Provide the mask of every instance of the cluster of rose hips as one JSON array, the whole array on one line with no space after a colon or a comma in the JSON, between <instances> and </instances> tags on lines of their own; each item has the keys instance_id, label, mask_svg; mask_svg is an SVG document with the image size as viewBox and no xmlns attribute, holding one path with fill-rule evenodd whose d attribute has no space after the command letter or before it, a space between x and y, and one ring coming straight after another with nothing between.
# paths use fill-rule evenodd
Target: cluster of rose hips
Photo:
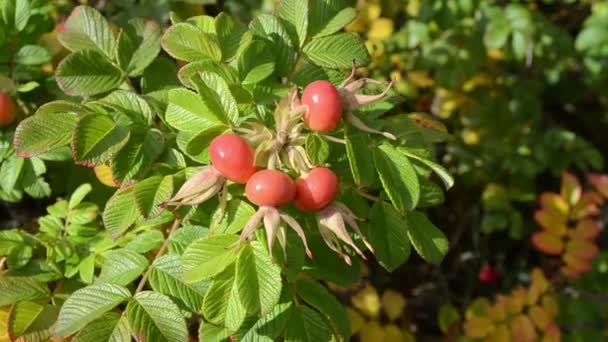
<instances>
[{"instance_id":1,"label":"cluster of rose hips","mask_svg":"<svg viewBox=\"0 0 608 342\"><path fill-rule=\"evenodd\" d=\"M373 250L361 233L356 221L356 217L344 204L333 201L339 189L339 179L331 169L321 166L312 166L301 145L303 124L312 131L327 133L336 129L343 117L354 126L369 133L378 133L395 140L390 133L381 132L366 126L351 113L357 107L383 99L390 88L390 83L382 93L375 95L354 94L367 83L381 83L365 78L354 81L354 72L337 88L329 82L320 80L311 83L304 89L301 101L297 95L297 89L293 88L289 95L278 104L275 113L275 133L259 122L248 122L251 129L233 128L237 132L242 132L243 136L232 133L219 135L210 143L209 152L211 165L204 167L186 181L175 196L162 205L192 205L201 203L220 192L220 208L225 208L226 198L226 180L245 185L245 194L248 200L259 208L243 228L239 244L252 237L258 226L263 223L267 234L270 253L276 238L285 252L286 242L285 225L291 227L301 239L308 257L313 257L308 248L304 231L296 219L276 209L292 203L303 212L315 212L320 233L327 245L350 264L350 258L343 250L340 241L365 258L346 230L347 224L359 235L368 249ZM295 181L286 173L280 170L280 164L300 175ZM265 169L260 169L255 165L264 165ZM281 160L290 161L285 164Z\"/></svg>"},{"instance_id":2,"label":"cluster of rose hips","mask_svg":"<svg viewBox=\"0 0 608 342\"><path fill-rule=\"evenodd\" d=\"M16 114L15 106L11 97L7 94L3 92L0 92L0 128L5 127L11 124L15 120Z\"/></svg>"}]
</instances>

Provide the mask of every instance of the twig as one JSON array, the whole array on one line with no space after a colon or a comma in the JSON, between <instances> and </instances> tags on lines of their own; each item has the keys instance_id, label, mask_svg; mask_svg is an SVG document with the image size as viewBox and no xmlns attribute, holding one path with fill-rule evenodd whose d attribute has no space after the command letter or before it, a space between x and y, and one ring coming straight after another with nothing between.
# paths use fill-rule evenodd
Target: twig
<instances>
[{"instance_id":1,"label":"twig","mask_svg":"<svg viewBox=\"0 0 608 342\"><path fill-rule=\"evenodd\" d=\"M337 143L345 145L346 143L347 142L343 139L342 139L327 135L321 135L323 138L331 142Z\"/></svg>"},{"instance_id":2,"label":"twig","mask_svg":"<svg viewBox=\"0 0 608 342\"><path fill-rule=\"evenodd\" d=\"M376 202L380 201L380 198L369 194L358 188L354 187L353 188L355 191L356 192L363 197L368 199L369 200Z\"/></svg>"},{"instance_id":3,"label":"twig","mask_svg":"<svg viewBox=\"0 0 608 342\"><path fill-rule=\"evenodd\" d=\"M167 248L170 240L173 234L179 226L181 222L181 218L176 218L167 237L153 259L139 283L135 291L135 293L142 291L144 287L147 282L152 266L151 266L159 257L163 255Z\"/></svg>"}]
</instances>

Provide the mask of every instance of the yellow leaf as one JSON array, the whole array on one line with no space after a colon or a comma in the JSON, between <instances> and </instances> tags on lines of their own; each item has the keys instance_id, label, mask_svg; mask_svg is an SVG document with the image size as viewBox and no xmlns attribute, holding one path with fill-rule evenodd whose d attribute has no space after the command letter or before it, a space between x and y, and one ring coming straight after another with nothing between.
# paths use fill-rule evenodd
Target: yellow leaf
<instances>
[{"instance_id":1,"label":"yellow leaf","mask_svg":"<svg viewBox=\"0 0 608 342\"><path fill-rule=\"evenodd\" d=\"M537 334L534 327L532 323L528 317L524 315L519 315L512 319L511 324L511 333L513 341L524 342L536 342L537 338Z\"/></svg>"},{"instance_id":2,"label":"yellow leaf","mask_svg":"<svg viewBox=\"0 0 608 342\"><path fill-rule=\"evenodd\" d=\"M365 318L357 311L349 307L346 308L347 316L348 316L351 328L351 331L353 335L357 334L364 325L365 323Z\"/></svg>"},{"instance_id":3,"label":"yellow leaf","mask_svg":"<svg viewBox=\"0 0 608 342\"><path fill-rule=\"evenodd\" d=\"M434 80L430 77L426 71L414 71L416 70L408 72L407 77L410 82L414 85L421 88L425 88L432 87L434 84Z\"/></svg>"},{"instance_id":4,"label":"yellow leaf","mask_svg":"<svg viewBox=\"0 0 608 342\"><path fill-rule=\"evenodd\" d=\"M364 13L368 22L374 21L380 17L382 11L382 7L378 3L372 4L373 3L369 3L364 6L363 14Z\"/></svg>"},{"instance_id":5,"label":"yellow leaf","mask_svg":"<svg viewBox=\"0 0 608 342\"><path fill-rule=\"evenodd\" d=\"M375 40L382 40L387 38L393 34L394 28L394 24L392 20L387 18L379 18L379 19L372 21L367 35L368 39Z\"/></svg>"},{"instance_id":6,"label":"yellow leaf","mask_svg":"<svg viewBox=\"0 0 608 342\"><path fill-rule=\"evenodd\" d=\"M478 317L474 317L464 322L464 332L467 337L476 338L483 338L487 336L493 332L494 328L494 324L491 319L487 317L480 316Z\"/></svg>"},{"instance_id":7,"label":"yellow leaf","mask_svg":"<svg viewBox=\"0 0 608 342\"><path fill-rule=\"evenodd\" d=\"M529 309L529 316L536 327L540 330L545 330L546 327L551 323L551 319L549 315L546 310L539 306L534 306Z\"/></svg>"},{"instance_id":8,"label":"yellow leaf","mask_svg":"<svg viewBox=\"0 0 608 342\"><path fill-rule=\"evenodd\" d=\"M549 288L549 284L543 272L539 268L535 268L532 272L531 277L532 278L531 285L528 291L528 302L527 300L528 305L535 305L537 302L540 296L544 294Z\"/></svg>"},{"instance_id":9,"label":"yellow leaf","mask_svg":"<svg viewBox=\"0 0 608 342\"><path fill-rule=\"evenodd\" d=\"M117 187L115 183L114 182L110 166L106 164L100 164L94 168L94 172L98 180L103 184L109 187Z\"/></svg>"},{"instance_id":10,"label":"yellow leaf","mask_svg":"<svg viewBox=\"0 0 608 342\"><path fill-rule=\"evenodd\" d=\"M487 50L487 54L488 58L495 61L499 61L504 60L504 54L502 50L501 49L491 48Z\"/></svg>"},{"instance_id":11,"label":"yellow leaf","mask_svg":"<svg viewBox=\"0 0 608 342\"><path fill-rule=\"evenodd\" d=\"M558 325L554 323L551 323L544 332L544 336L543 337L542 342L561 342L561 333L560 329Z\"/></svg>"},{"instance_id":12,"label":"yellow leaf","mask_svg":"<svg viewBox=\"0 0 608 342\"><path fill-rule=\"evenodd\" d=\"M523 309L527 299L527 292L525 288L519 286L513 290L508 298L507 303L507 308L510 313L513 314L521 313Z\"/></svg>"},{"instance_id":13,"label":"yellow leaf","mask_svg":"<svg viewBox=\"0 0 608 342\"><path fill-rule=\"evenodd\" d=\"M535 221L544 229L548 232L558 237L562 237L566 235L567 227L567 216L559 216L562 214L556 214L550 210L544 209L536 211L534 217Z\"/></svg>"},{"instance_id":14,"label":"yellow leaf","mask_svg":"<svg viewBox=\"0 0 608 342\"><path fill-rule=\"evenodd\" d=\"M7 324L8 320L8 311L8 307L6 307L6 310L1 308L0 309L0 342L6 342L10 341Z\"/></svg>"},{"instance_id":15,"label":"yellow leaf","mask_svg":"<svg viewBox=\"0 0 608 342\"><path fill-rule=\"evenodd\" d=\"M588 260L592 259L599 254L599 249L596 244L590 241L586 240L571 240L566 243L566 248L565 246L566 253L570 254L580 259Z\"/></svg>"},{"instance_id":16,"label":"yellow leaf","mask_svg":"<svg viewBox=\"0 0 608 342\"><path fill-rule=\"evenodd\" d=\"M376 289L370 285L368 285L362 290L350 299L353 305L353 306L369 317L374 318L378 316L380 311L380 299L378 293Z\"/></svg>"},{"instance_id":17,"label":"yellow leaf","mask_svg":"<svg viewBox=\"0 0 608 342\"><path fill-rule=\"evenodd\" d=\"M393 324L389 324L384 327L384 337L383 341L386 342L405 342L407 341L405 336L401 330L400 328Z\"/></svg>"},{"instance_id":18,"label":"yellow leaf","mask_svg":"<svg viewBox=\"0 0 608 342\"><path fill-rule=\"evenodd\" d=\"M569 235L571 239L582 240L587 239L585 240L590 240L594 239L598 236L601 231L601 229L598 221L593 219L584 219L579 221L574 229L569 231Z\"/></svg>"},{"instance_id":19,"label":"yellow leaf","mask_svg":"<svg viewBox=\"0 0 608 342\"><path fill-rule=\"evenodd\" d=\"M464 83L462 89L466 92L470 92L474 90L479 87L486 86L492 84L492 79L489 75L482 73L480 73L475 75L468 80Z\"/></svg>"},{"instance_id":20,"label":"yellow leaf","mask_svg":"<svg viewBox=\"0 0 608 342\"><path fill-rule=\"evenodd\" d=\"M581 186L576 176L568 172L562 172L561 179L561 188L560 193L563 198L572 206L576 204L580 200L581 196L582 190Z\"/></svg>"},{"instance_id":21,"label":"yellow leaf","mask_svg":"<svg viewBox=\"0 0 608 342\"><path fill-rule=\"evenodd\" d=\"M498 295L497 298L496 303L488 308L487 311L488 316L494 321L497 322L503 321L506 317L507 313L507 308L508 298L502 295Z\"/></svg>"},{"instance_id":22,"label":"yellow leaf","mask_svg":"<svg viewBox=\"0 0 608 342\"><path fill-rule=\"evenodd\" d=\"M400 317L406 305L406 300L402 294L393 290L386 290L383 294L381 299L382 307L386 315L390 321L394 321Z\"/></svg>"},{"instance_id":23,"label":"yellow leaf","mask_svg":"<svg viewBox=\"0 0 608 342\"><path fill-rule=\"evenodd\" d=\"M480 135L477 130L472 129L468 128L466 128L462 130L461 136L464 143L468 145L475 145L479 144L480 140Z\"/></svg>"},{"instance_id":24,"label":"yellow leaf","mask_svg":"<svg viewBox=\"0 0 608 342\"><path fill-rule=\"evenodd\" d=\"M546 192L540 195L540 203L543 211L547 211L550 215L560 218L564 223L567 219L569 212L569 206L565 199L559 194L555 193Z\"/></svg>"},{"instance_id":25,"label":"yellow leaf","mask_svg":"<svg viewBox=\"0 0 608 342\"><path fill-rule=\"evenodd\" d=\"M511 341L509 328L506 324L500 324L498 325L497 325L494 331L490 334L486 340L488 341L495 342L509 342Z\"/></svg>"},{"instance_id":26,"label":"yellow leaf","mask_svg":"<svg viewBox=\"0 0 608 342\"><path fill-rule=\"evenodd\" d=\"M549 255L558 255L562 253L563 247L563 241L558 237L554 235L547 231L541 231L533 234L531 239L533 244L537 250Z\"/></svg>"},{"instance_id":27,"label":"yellow leaf","mask_svg":"<svg viewBox=\"0 0 608 342\"><path fill-rule=\"evenodd\" d=\"M590 271L592 267L591 262L588 260L580 258L570 253L567 253L562 256L562 259L567 267L571 269L580 274L586 273Z\"/></svg>"},{"instance_id":28,"label":"yellow leaf","mask_svg":"<svg viewBox=\"0 0 608 342\"><path fill-rule=\"evenodd\" d=\"M384 340L385 336L385 332L382 326L376 321L370 321L364 325L360 331L359 337L361 342L379 342Z\"/></svg>"},{"instance_id":29,"label":"yellow leaf","mask_svg":"<svg viewBox=\"0 0 608 342\"><path fill-rule=\"evenodd\" d=\"M547 294L547 295L543 296L542 300L541 301L542 308L551 316L549 317L556 317L559 311L559 307L556 301L553 296Z\"/></svg>"}]
</instances>

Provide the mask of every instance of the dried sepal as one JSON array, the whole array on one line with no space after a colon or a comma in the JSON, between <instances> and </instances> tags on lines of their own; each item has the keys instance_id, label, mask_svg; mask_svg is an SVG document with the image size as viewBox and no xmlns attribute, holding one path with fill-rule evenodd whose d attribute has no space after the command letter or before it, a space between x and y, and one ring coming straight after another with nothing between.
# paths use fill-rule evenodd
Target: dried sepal
<instances>
[{"instance_id":1,"label":"dried sepal","mask_svg":"<svg viewBox=\"0 0 608 342\"><path fill-rule=\"evenodd\" d=\"M160 204L161 207L166 207L172 205L193 205L201 203L212 197L220 191L225 184L226 180L220 173L211 166L207 166L202 168L186 181L178 191L171 199Z\"/></svg>"}]
</instances>

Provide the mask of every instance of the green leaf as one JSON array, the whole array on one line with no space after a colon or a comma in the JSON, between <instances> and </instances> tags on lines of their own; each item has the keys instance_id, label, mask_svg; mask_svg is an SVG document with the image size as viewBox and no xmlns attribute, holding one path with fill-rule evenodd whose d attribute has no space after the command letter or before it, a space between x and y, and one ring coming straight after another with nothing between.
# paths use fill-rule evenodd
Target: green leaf
<instances>
[{"instance_id":1,"label":"green leaf","mask_svg":"<svg viewBox=\"0 0 608 342\"><path fill-rule=\"evenodd\" d=\"M317 134L309 134L306 138L305 145L306 153L310 160L314 165L319 165L324 164L327 160L330 153L330 149L329 145L326 140Z\"/></svg>"},{"instance_id":2,"label":"green leaf","mask_svg":"<svg viewBox=\"0 0 608 342\"><path fill-rule=\"evenodd\" d=\"M346 7L348 8L344 8L334 16L320 28L319 32L315 34L313 38L321 37L331 35L339 31L355 19L357 14L357 9L350 7ZM319 1L315 3L325 3L329 1Z\"/></svg>"},{"instance_id":3,"label":"green leaf","mask_svg":"<svg viewBox=\"0 0 608 342\"><path fill-rule=\"evenodd\" d=\"M331 323L336 334L341 337L345 341L349 339L351 335L350 324L345 308L326 288L319 283L307 280L298 280L296 284L298 295L307 303L323 314Z\"/></svg>"},{"instance_id":4,"label":"green leaf","mask_svg":"<svg viewBox=\"0 0 608 342\"><path fill-rule=\"evenodd\" d=\"M245 308L238 297L237 288L237 284L235 281L234 268L232 265L219 275L215 277L205 297L203 305L203 313L205 318L209 321L213 323L226 326L229 331L237 331L245 319L247 313Z\"/></svg>"},{"instance_id":5,"label":"green leaf","mask_svg":"<svg viewBox=\"0 0 608 342\"><path fill-rule=\"evenodd\" d=\"M290 342L294 341L303 342L307 342L328 341L332 340L332 334L331 329L321 315L317 312L305 306L299 305L291 309L293 310L285 329L285 342Z\"/></svg>"},{"instance_id":6,"label":"green leaf","mask_svg":"<svg viewBox=\"0 0 608 342\"><path fill-rule=\"evenodd\" d=\"M206 322L201 322L199 329L199 337L198 341L201 342L213 341L222 342L230 342L230 332L226 328Z\"/></svg>"},{"instance_id":7,"label":"green leaf","mask_svg":"<svg viewBox=\"0 0 608 342\"><path fill-rule=\"evenodd\" d=\"M171 299L166 296L159 293L148 291L144 291L136 294L133 299L128 305L126 311L132 334L138 339L148 342L183 342L188 340L188 331L186 321L179 308Z\"/></svg>"},{"instance_id":8,"label":"green leaf","mask_svg":"<svg viewBox=\"0 0 608 342\"><path fill-rule=\"evenodd\" d=\"M85 97L104 93L117 88L123 83L123 76L121 70L112 64L107 58L97 51L91 50L85 50L72 53L69 55L58 65L55 78L58 85L66 94L74 96L81 96Z\"/></svg>"},{"instance_id":9,"label":"green leaf","mask_svg":"<svg viewBox=\"0 0 608 342\"><path fill-rule=\"evenodd\" d=\"M309 233L307 236L309 247L314 253L314 259L306 258L306 263L303 268L304 272L313 277L319 279L333 282L344 287L351 285L360 280L361 274L361 265L358 258L352 258L352 267L345 263L343 259L339 258L337 254L329 248L318 233Z\"/></svg>"},{"instance_id":10,"label":"green leaf","mask_svg":"<svg viewBox=\"0 0 608 342\"><path fill-rule=\"evenodd\" d=\"M158 205L171 198L174 190L173 181L173 176L154 176L137 183L135 186L134 193L136 203L141 215L145 217L153 217L158 215L162 210Z\"/></svg>"},{"instance_id":11,"label":"green leaf","mask_svg":"<svg viewBox=\"0 0 608 342\"><path fill-rule=\"evenodd\" d=\"M270 52L264 41L256 40L250 43L243 51L238 60L238 68L241 81L242 79L242 84L255 84L265 79L273 73L275 68L274 56Z\"/></svg>"},{"instance_id":12,"label":"green leaf","mask_svg":"<svg viewBox=\"0 0 608 342\"><path fill-rule=\"evenodd\" d=\"M191 62L202 59L209 58L220 62L222 58L222 52L216 37L210 34L204 32L195 26L187 23L179 23L172 26L167 30L162 38L162 43L163 49L173 57L179 60L183 60Z\"/></svg>"},{"instance_id":13,"label":"green leaf","mask_svg":"<svg viewBox=\"0 0 608 342\"><path fill-rule=\"evenodd\" d=\"M9 313L8 322L8 334L14 339L20 341L27 341L38 342L47 341L52 334L52 329L57 319L59 309L51 305L42 305L31 302L23 301L12 306Z\"/></svg>"},{"instance_id":14,"label":"green leaf","mask_svg":"<svg viewBox=\"0 0 608 342\"><path fill-rule=\"evenodd\" d=\"M421 197L417 206L417 208L423 208L427 207L436 206L444 202L445 197L443 190L440 185L425 179L420 179Z\"/></svg>"},{"instance_id":15,"label":"green leaf","mask_svg":"<svg viewBox=\"0 0 608 342\"><path fill-rule=\"evenodd\" d=\"M113 250L106 255L106 259L102 266L98 280L101 282L105 282L123 286L127 286L142 275L149 263L146 257L143 256L132 250L121 248L123 249Z\"/></svg>"},{"instance_id":16,"label":"green leaf","mask_svg":"<svg viewBox=\"0 0 608 342\"><path fill-rule=\"evenodd\" d=\"M96 10L87 6L78 6L72 10L71 14L66 21L64 25L64 31L58 35L59 41L68 49L72 51L93 50L102 53L110 59L114 56L116 42L111 28L107 20Z\"/></svg>"},{"instance_id":17,"label":"green leaf","mask_svg":"<svg viewBox=\"0 0 608 342\"><path fill-rule=\"evenodd\" d=\"M195 77L193 80L201 96L205 99L210 97L218 100L223 112L219 117L223 118L227 117L230 122L237 122L239 118L239 112L235 96L228 84L227 81L218 74L213 72L202 72L198 74L200 78ZM215 102L208 102L208 107L215 110L215 106L209 105L219 103L214 101ZM226 122L226 118L222 121Z\"/></svg>"},{"instance_id":18,"label":"green leaf","mask_svg":"<svg viewBox=\"0 0 608 342\"><path fill-rule=\"evenodd\" d=\"M106 204L103 214L103 220L106 230L115 238L123 233L136 221L139 216L139 213L133 195L133 187L128 187L116 191Z\"/></svg>"},{"instance_id":19,"label":"green leaf","mask_svg":"<svg viewBox=\"0 0 608 342\"><path fill-rule=\"evenodd\" d=\"M305 55L314 63L322 67L335 68L348 68L352 67L353 60L359 66L364 66L370 63L370 57L366 48L357 36L349 33L343 33L330 36L317 38L306 45L303 50Z\"/></svg>"},{"instance_id":20,"label":"green leaf","mask_svg":"<svg viewBox=\"0 0 608 342\"><path fill-rule=\"evenodd\" d=\"M121 286L107 283L97 283L77 290L66 300L61 309L55 329L55 335L62 337L70 336L115 307L132 296L129 290Z\"/></svg>"},{"instance_id":21,"label":"green leaf","mask_svg":"<svg viewBox=\"0 0 608 342\"><path fill-rule=\"evenodd\" d=\"M134 238L125 245L126 249L132 250L138 253L143 254L147 253L161 246L165 238L162 232L155 230L150 230L142 233L137 234Z\"/></svg>"},{"instance_id":22,"label":"green leaf","mask_svg":"<svg viewBox=\"0 0 608 342\"><path fill-rule=\"evenodd\" d=\"M306 40L308 27L309 1L295 0L282 0L277 8L276 13L281 20L285 28L290 34L295 45L300 47L303 46Z\"/></svg>"},{"instance_id":23,"label":"green leaf","mask_svg":"<svg viewBox=\"0 0 608 342\"><path fill-rule=\"evenodd\" d=\"M169 104L166 111L165 118L168 124L178 130L182 131L198 133L203 130L222 125L224 121L223 114L213 110L199 95L189 90L182 88L179 88L169 91Z\"/></svg>"},{"instance_id":24,"label":"green leaf","mask_svg":"<svg viewBox=\"0 0 608 342\"><path fill-rule=\"evenodd\" d=\"M43 64L49 62L51 58L51 54L44 48L40 46L36 45L26 45L21 47L14 57L16 63L23 65L38 65Z\"/></svg>"},{"instance_id":25,"label":"green leaf","mask_svg":"<svg viewBox=\"0 0 608 342\"><path fill-rule=\"evenodd\" d=\"M454 325L460 322L461 318L458 309L451 304L446 303L441 306L439 310L438 317L438 324L442 332L447 333L450 328Z\"/></svg>"},{"instance_id":26,"label":"green leaf","mask_svg":"<svg viewBox=\"0 0 608 342\"><path fill-rule=\"evenodd\" d=\"M77 124L73 135L72 144L72 150L75 161L80 164L89 165L97 165L106 162L116 155L120 149L126 145L129 139L130 133L128 127L117 125L112 118L106 115L98 114L90 114L81 118Z\"/></svg>"},{"instance_id":27,"label":"green leaf","mask_svg":"<svg viewBox=\"0 0 608 342\"><path fill-rule=\"evenodd\" d=\"M81 261L79 265L79 271L80 279L86 284L91 284L94 278L96 254L90 254Z\"/></svg>"},{"instance_id":28,"label":"green leaf","mask_svg":"<svg viewBox=\"0 0 608 342\"><path fill-rule=\"evenodd\" d=\"M368 232L366 236L374 248L376 257L380 264L386 269L391 272L403 264L409 257L411 252L411 248L407 233L406 219L391 206L384 202L377 202L372 208Z\"/></svg>"},{"instance_id":29,"label":"green leaf","mask_svg":"<svg viewBox=\"0 0 608 342\"><path fill-rule=\"evenodd\" d=\"M423 214L417 211L413 211L406 214L407 234L412 244L420 256L432 264L439 264L447 253L449 248L449 242L443 233Z\"/></svg>"},{"instance_id":30,"label":"green leaf","mask_svg":"<svg viewBox=\"0 0 608 342\"><path fill-rule=\"evenodd\" d=\"M400 148L399 150L408 157L417 160L421 162L427 166L434 172L435 172L445 185L446 189L450 189L454 184L454 179L444 167L439 164L432 161L428 159L423 158L414 153L410 152L404 148Z\"/></svg>"},{"instance_id":31,"label":"green leaf","mask_svg":"<svg viewBox=\"0 0 608 342\"><path fill-rule=\"evenodd\" d=\"M140 96L132 92L123 90L116 90L99 101L102 105L106 106L119 113L124 114L137 123L145 125L150 125L152 120L152 110L147 102Z\"/></svg>"},{"instance_id":32,"label":"green leaf","mask_svg":"<svg viewBox=\"0 0 608 342\"><path fill-rule=\"evenodd\" d=\"M3 17L7 27L15 27L17 31L23 31L27 25L32 13L31 4L29 0L4 0L2 6Z\"/></svg>"},{"instance_id":33,"label":"green leaf","mask_svg":"<svg viewBox=\"0 0 608 342\"><path fill-rule=\"evenodd\" d=\"M152 92L170 89L179 86L179 81L177 78L177 65L170 59L161 55L156 58L144 71L141 80L141 89L143 94L148 94Z\"/></svg>"},{"instance_id":34,"label":"green leaf","mask_svg":"<svg viewBox=\"0 0 608 342\"><path fill-rule=\"evenodd\" d=\"M501 16L497 16L491 20L488 24L484 33L483 40L484 44L489 48L501 48L506 42L511 31L511 25L509 20L505 17Z\"/></svg>"},{"instance_id":35,"label":"green leaf","mask_svg":"<svg viewBox=\"0 0 608 342\"><path fill-rule=\"evenodd\" d=\"M275 59L276 70L280 76L287 76L291 69L295 61L295 52L294 45L289 35L278 19L272 15L262 14L254 19L250 24L250 30L254 36L256 36L266 40Z\"/></svg>"},{"instance_id":36,"label":"green leaf","mask_svg":"<svg viewBox=\"0 0 608 342\"><path fill-rule=\"evenodd\" d=\"M310 4L308 33L309 37L314 37L333 34L341 29L337 24L332 24L332 22L340 23L339 14L340 13L345 10L346 4L345 0L317 0L319 1L314 1Z\"/></svg>"},{"instance_id":37,"label":"green leaf","mask_svg":"<svg viewBox=\"0 0 608 342\"><path fill-rule=\"evenodd\" d=\"M127 27L119 34L116 55L120 67L131 77L141 76L143 70L151 64L159 53L160 49L161 32L159 24L152 20L146 21L143 19L137 18L129 21Z\"/></svg>"},{"instance_id":38,"label":"green leaf","mask_svg":"<svg viewBox=\"0 0 608 342\"><path fill-rule=\"evenodd\" d=\"M236 254L233 247L238 241L238 236L234 235L217 234L197 240L187 247L182 256L182 260L184 271L184 280L189 283L197 282L217 275L236 260Z\"/></svg>"},{"instance_id":39,"label":"green leaf","mask_svg":"<svg viewBox=\"0 0 608 342\"><path fill-rule=\"evenodd\" d=\"M255 212L255 208L246 201L238 199L233 199L227 203L227 205L223 213L223 218L219 219L219 223L215 226L213 228L216 233L233 234L242 230L248 221ZM214 213L214 218L220 213L219 210Z\"/></svg>"},{"instance_id":40,"label":"green leaf","mask_svg":"<svg viewBox=\"0 0 608 342\"><path fill-rule=\"evenodd\" d=\"M369 187L377 183L378 178L376 169L374 165L371 144L368 134L357 130L352 127L347 125L344 130L344 136L346 143L346 150L351 172L353 176L353 179L357 185Z\"/></svg>"},{"instance_id":41,"label":"green leaf","mask_svg":"<svg viewBox=\"0 0 608 342\"><path fill-rule=\"evenodd\" d=\"M129 329L128 322L125 317L115 312L107 312L99 318L89 323L76 334L72 340L72 342L107 342L111 341L122 342L131 341L131 337Z\"/></svg>"},{"instance_id":42,"label":"green leaf","mask_svg":"<svg viewBox=\"0 0 608 342\"><path fill-rule=\"evenodd\" d=\"M225 13L220 13L215 19L215 29L222 52L223 60L229 60L238 55L239 51L243 49L243 47L248 45L252 37L246 26L234 21L230 16Z\"/></svg>"},{"instance_id":43,"label":"green leaf","mask_svg":"<svg viewBox=\"0 0 608 342\"><path fill-rule=\"evenodd\" d=\"M75 190L74 191L70 197L68 204L68 209L71 210L73 209L80 204L84 199L92 190L92 188L90 184L86 183L81 185Z\"/></svg>"},{"instance_id":44,"label":"green leaf","mask_svg":"<svg viewBox=\"0 0 608 342\"><path fill-rule=\"evenodd\" d=\"M44 283L39 282L30 277L15 277L3 275L4 276L0 276L0 293L3 293L0 297L0 306L10 305L22 301L31 300L49 296L50 292L48 286Z\"/></svg>"},{"instance_id":45,"label":"green leaf","mask_svg":"<svg viewBox=\"0 0 608 342\"><path fill-rule=\"evenodd\" d=\"M292 294L288 291L284 291L279 304L275 306L271 312L256 321L251 322L251 319L245 321L237 333L235 334L238 341L243 342L257 342L266 341L270 342L280 340L281 335L285 328L285 326L293 311L293 303L289 297Z\"/></svg>"},{"instance_id":46,"label":"green leaf","mask_svg":"<svg viewBox=\"0 0 608 342\"><path fill-rule=\"evenodd\" d=\"M224 63L208 59L204 59L196 62L189 63L181 68L178 73L178 77L181 83L188 88L195 89L195 85L191 79L200 73L206 71L215 73L219 75L227 82L231 84L238 83L239 79L235 69ZM207 100L202 92L201 94L205 102Z\"/></svg>"},{"instance_id":47,"label":"green leaf","mask_svg":"<svg viewBox=\"0 0 608 342\"><path fill-rule=\"evenodd\" d=\"M115 158L111 161L112 175L114 179L122 183L129 181L135 178L144 176L150 168L155 160L161 155L164 150L165 145L165 141L161 132L156 129L132 129L130 138L126 146L119 151Z\"/></svg>"},{"instance_id":48,"label":"green leaf","mask_svg":"<svg viewBox=\"0 0 608 342\"><path fill-rule=\"evenodd\" d=\"M27 118L18 125L15 132L14 144L17 155L24 157L32 157L68 145L72 137L72 133L76 126L79 117L69 113L42 112Z\"/></svg>"},{"instance_id":49,"label":"green leaf","mask_svg":"<svg viewBox=\"0 0 608 342\"><path fill-rule=\"evenodd\" d=\"M420 197L420 187L417 174L408 158L391 145L387 143L382 143L373 153L374 163L377 169L383 187L391 201L397 210L402 213L409 211L416 207Z\"/></svg>"},{"instance_id":50,"label":"green leaf","mask_svg":"<svg viewBox=\"0 0 608 342\"><path fill-rule=\"evenodd\" d=\"M254 242L250 245L245 245L239 253L236 264L236 275L237 291L240 299L247 312L254 314L259 313L262 315L268 314L278 302L281 294L282 283L281 276L281 270L270 258L265 250L259 242Z\"/></svg>"},{"instance_id":51,"label":"green leaf","mask_svg":"<svg viewBox=\"0 0 608 342\"><path fill-rule=\"evenodd\" d=\"M150 284L155 291L168 296L179 303L181 303L192 312L199 312L203 306L203 299L209 285L205 282L201 283L186 284L182 278L182 267L179 255L165 255L156 260L153 264L150 272L149 279Z\"/></svg>"},{"instance_id":52,"label":"green leaf","mask_svg":"<svg viewBox=\"0 0 608 342\"><path fill-rule=\"evenodd\" d=\"M169 243L169 249L170 253L175 254L182 255L186 248L194 241L196 241L206 236L207 236L208 230L209 229L197 226L183 226L175 232L171 239Z\"/></svg>"}]
</instances>

